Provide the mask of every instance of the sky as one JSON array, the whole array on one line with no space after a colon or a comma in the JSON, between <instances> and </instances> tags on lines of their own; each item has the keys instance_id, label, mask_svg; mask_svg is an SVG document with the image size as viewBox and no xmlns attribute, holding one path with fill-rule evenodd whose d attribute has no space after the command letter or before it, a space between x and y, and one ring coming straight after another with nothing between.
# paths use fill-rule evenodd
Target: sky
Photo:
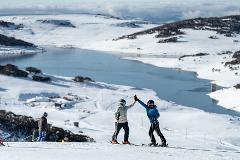
<instances>
[{"instance_id":1,"label":"sky","mask_svg":"<svg viewBox=\"0 0 240 160\"><path fill-rule=\"evenodd\" d=\"M49 14L72 13L89 13L96 14L94 13L109 14L115 16L127 18L138 18L155 22L156 23L166 21L170 21L189 18L200 17L220 16L236 14L240 14L240 0L6 0L0 0L0 15L25 14Z\"/></svg>"}]
</instances>

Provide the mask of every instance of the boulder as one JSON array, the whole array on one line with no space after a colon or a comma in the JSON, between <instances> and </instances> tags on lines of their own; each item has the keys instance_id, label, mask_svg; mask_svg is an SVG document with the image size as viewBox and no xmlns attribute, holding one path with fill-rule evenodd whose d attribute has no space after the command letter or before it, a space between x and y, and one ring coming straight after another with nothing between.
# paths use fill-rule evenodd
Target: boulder
<instances>
[{"instance_id":1,"label":"boulder","mask_svg":"<svg viewBox=\"0 0 240 160\"><path fill-rule=\"evenodd\" d=\"M27 77L28 75L29 74L25 71L18 69L18 67L14 65L10 64L6 64L8 65L2 66L0 68L0 74L9 75L7 76L22 77Z\"/></svg>"},{"instance_id":2,"label":"boulder","mask_svg":"<svg viewBox=\"0 0 240 160\"><path fill-rule=\"evenodd\" d=\"M92 79L88 77L76 76L73 80L73 81L78 82L84 82L88 81L93 82L93 80Z\"/></svg>"},{"instance_id":3,"label":"boulder","mask_svg":"<svg viewBox=\"0 0 240 160\"><path fill-rule=\"evenodd\" d=\"M42 82L47 82L51 81L51 78L47 76L41 75L36 75L38 74L32 76L32 80Z\"/></svg>"},{"instance_id":4,"label":"boulder","mask_svg":"<svg viewBox=\"0 0 240 160\"><path fill-rule=\"evenodd\" d=\"M238 84L234 86L236 89L240 89L240 84Z\"/></svg>"},{"instance_id":5,"label":"boulder","mask_svg":"<svg viewBox=\"0 0 240 160\"><path fill-rule=\"evenodd\" d=\"M27 67L26 70L27 71L30 73L35 74L39 74L43 72L39 69L34 67Z\"/></svg>"}]
</instances>

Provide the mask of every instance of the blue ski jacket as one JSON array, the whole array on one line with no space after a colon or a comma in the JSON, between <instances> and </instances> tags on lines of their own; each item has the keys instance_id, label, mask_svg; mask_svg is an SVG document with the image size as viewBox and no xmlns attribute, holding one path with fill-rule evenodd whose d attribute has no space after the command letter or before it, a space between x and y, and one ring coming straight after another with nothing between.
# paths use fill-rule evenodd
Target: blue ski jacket
<instances>
[{"instance_id":1,"label":"blue ski jacket","mask_svg":"<svg viewBox=\"0 0 240 160\"><path fill-rule=\"evenodd\" d=\"M158 124L158 120L157 120L160 116L159 112L158 111L156 106L151 108L143 102L140 100L136 100L146 109L147 115L151 123L153 123L157 122Z\"/></svg>"}]
</instances>

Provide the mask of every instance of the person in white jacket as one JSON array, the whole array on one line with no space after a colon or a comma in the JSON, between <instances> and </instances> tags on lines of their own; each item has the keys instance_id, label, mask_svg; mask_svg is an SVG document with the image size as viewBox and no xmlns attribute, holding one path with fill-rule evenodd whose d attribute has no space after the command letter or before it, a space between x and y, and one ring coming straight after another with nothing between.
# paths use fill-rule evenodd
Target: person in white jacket
<instances>
[{"instance_id":1,"label":"person in white jacket","mask_svg":"<svg viewBox=\"0 0 240 160\"><path fill-rule=\"evenodd\" d=\"M127 113L128 109L129 109L134 106L134 105L136 102L135 100L134 103L130 105L126 105L126 101L123 99L122 98L119 102L117 111L115 113L116 122L115 123L115 131L112 137L112 139L111 143L114 144L119 144L117 140L117 137L121 129L123 128L124 130L125 131L123 144L130 144L129 140L128 142L129 134L129 129L127 117Z\"/></svg>"}]
</instances>

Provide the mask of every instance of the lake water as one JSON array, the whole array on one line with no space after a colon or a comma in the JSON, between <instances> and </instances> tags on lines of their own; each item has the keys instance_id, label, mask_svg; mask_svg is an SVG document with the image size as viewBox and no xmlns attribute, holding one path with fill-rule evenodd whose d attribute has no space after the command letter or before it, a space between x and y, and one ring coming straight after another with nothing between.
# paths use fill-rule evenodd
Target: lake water
<instances>
[{"instance_id":1,"label":"lake water","mask_svg":"<svg viewBox=\"0 0 240 160\"><path fill-rule=\"evenodd\" d=\"M211 92L211 83L207 80L198 79L194 73L188 72L182 72L172 69L161 68L135 61L121 59L120 57L102 52L96 51L77 49L67 49L51 47L47 47L47 52L38 54L37 55L20 58L13 58L0 61L0 64L5 64L9 63L14 64L22 68L33 66L42 69L45 73L64 76L70 76L72 77L78 75L90 77L96 81L100 81L108 83L133 86L139 88L147 88L152 89L157 92L158 96L162 99L175 102L179 104L201 109L208 112L238 115L236 112L227 110L215 104L213 100L205 94Z\"/></svg>"}]
</instances>

